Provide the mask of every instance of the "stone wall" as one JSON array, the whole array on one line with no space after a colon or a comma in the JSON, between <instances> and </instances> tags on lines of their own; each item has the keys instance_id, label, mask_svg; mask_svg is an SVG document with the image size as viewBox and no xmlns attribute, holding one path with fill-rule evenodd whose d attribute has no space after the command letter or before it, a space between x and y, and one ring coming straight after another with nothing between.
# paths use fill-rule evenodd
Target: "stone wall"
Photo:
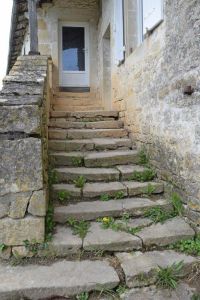
<instances>
[{"instance_id":1,"label":"stone wall","mask_svg":"<svg viewBox=\"0 0 200 300\"><path fill-rule=\"evenodd\" d=\"M47 75L48 61L47 57L41 56L23 56L18 58L9 75L5 77L2 91L0 93L0 245L4 244L8 246L7 251L2 253L9 255L11 252L11 246L19 246L24 245L24 241L27 240L40 243L44 241L45 231L45 220L47 201L47 140L48 104Z\"/></svg>"},{"instance_id":2,"label":"stone wall","mask_svg":"<svg viewBox=\"0 0 200 300\"><path fill-rule=\"evenodd\" d=\"M128 58L123 65L112 73L113 107L120 110L120 114L132 136L139 146L144 146L148 149L152 162L157 168L161 176L179 189L182 193L187 209L187 214L195 223L200 225L200 101L200 2L196 0L175 1L164 0L164 21Z\"/></svg>"}]
</instances>

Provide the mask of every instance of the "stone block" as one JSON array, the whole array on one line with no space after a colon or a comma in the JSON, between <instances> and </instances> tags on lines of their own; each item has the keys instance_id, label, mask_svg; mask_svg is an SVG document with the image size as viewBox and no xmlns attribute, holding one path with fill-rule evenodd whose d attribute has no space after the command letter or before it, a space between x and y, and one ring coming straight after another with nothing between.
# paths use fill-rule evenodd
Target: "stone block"
<instances>
[{"instance_id":1,"label":"stone block","mask_svg":"<svg viewBox=\"0 0 200 300\"><path fill-rule=\"evenodd\" d=\"M10 194L3 197L7 198L10 203L9 216L10 217L14 219L19 219L24 218L27 208L31 196L31 192L25 192L27 193L22 193Z\"/></svg>"},{"instance_id":2,"label":"stone block","mask_svg":"<svg viewBox=\"0 0 200 300\"><path fill-rule=\"evenodd\" d=\"M28 211L31 215L38 216L42 217L46 215L47 203L46 194L47 193L43 190L39 191L35 191L32 195L30 199L29 208L28 206Z\"/></svg>"},{"instance_id":3,"label":"stone block","mask_svg":"<svg viewBox=\"0 0 200 300\"><path fill-rule=\"evenodd\" d=\"M34 106L31 105L27 106L2 106L0 112L0 133L13 132L18 132L22 133L23 132L29 134L40 134L41 130L40 125L41 127L40 120L41 115L40 109L38 106Z\"/></svg>"},{"instance_id":4,"label":"stone block","mask_svg":"<svg viewBox=\"0 0 200 300\"><path fill-rule=\"evenodd\" d=\"M107 290L115 288L119 283L119 278L114 268L110 266L108 262L104 261L91 261L59 261L47 266L43 265L9 266L2 264L0 266L0 299L4 300L13 299L19 299L26 298L34 300L51 298L56 294L57 298L64 297L71 298L76 295L86 291L101 290ZM53 285L52 282L52 275L53 277Z\"/></svg>"},{"instance_id":5,"label":"stone block","mask_svg":"<svg viewBox=\"0 0 200 300\"><path fill-rule=\"evenodd\" d=\"M19 246L24 245L24 241L26 240L33 241L38 243L42 243L44 240L44 230L45 228L44 223L44 218L39 218L28 216L26 218L22 219L16 220L9 218L5 218L0 220L0 244L2 243L8 246Z\"/></svg>"},{"instance_id":6,"label":"stone block","mask_svg":"<svg viewBox=\"0 0 200 300\"><path fill-rule=\"evenodd\" d=\"M1 169L0 178L0 196L11 193L25 192L43 189L42 159L41 140L34 138L26 138L28 139L4 140L0 140L0 171Z\"/></svg>"}]
</instances>

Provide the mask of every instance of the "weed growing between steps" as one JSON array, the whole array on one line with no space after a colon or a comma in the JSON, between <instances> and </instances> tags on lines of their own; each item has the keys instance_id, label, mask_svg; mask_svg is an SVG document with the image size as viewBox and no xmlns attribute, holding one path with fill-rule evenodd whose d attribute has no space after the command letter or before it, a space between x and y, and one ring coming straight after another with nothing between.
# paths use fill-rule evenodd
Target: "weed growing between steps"
<instances>
[{"instance_id":1,"label":"weed growing between steps","mask_svg":"<svg viewBox=\"0 0 200 300\"><path fill-rule=\"evenodd\" d=\"M82 294L76 296L76 299L79 300L88 300L89 298L89 293L88 292L85 292L81 293Z\"/></svg>"},{"instance_id":2,"label":"weed growing between steps","mask_svg":"<svg viewBox=\"0 0 200 300\"><path fill-rule=\"evenodd\" d=\"M146 188L145 187L143 191L144 195L146 195L151 196L153 193L154 195L154 193L156 189L153 185L149 183L147 187Z\"/></svg>"},{"instance_id":3,"label":"weed growing between steps","mask_svg":"<svg viewBox=\"0 0 200 300\"><path fill-rule=\"evenodd\" d=\"M191 299L192 300L200 300L200 294L194 294Z\"/></svg>"},{"instance_id":4,"label":"weed growing between steps","mask_svg":"<svg viewBox=\"0 0 200 300\"><path fill-rule=\"evenodd\" d=\"M100 200L106 202L110 200L111 200L111 196L107 194L103 194L100 196Z\"/></svg>"},{"instance_id":5,"label":"weed growing between steps","mask_svg":"<svg viewBox=\"0 0 200 300\"><path fill-rule=\"evenodd\" d=\"M141 229L140 227L136 227L134 228L128 225L128 222L129 218L122 217L121 219L116 220L112 217L103 217L105 218L101 218L97 219L97 222L100 222L102 226L103 229L111 229L115 231L121 231L129 233L134 235L140 231Z\"/></svg>"},{"instance_id":6,"label":"weed growing between steps","mask_svg":"<svg viewBox=\"0 0 200 300\"><path fill-rule=\"evenodd\" d=\"M148 166L149 164L149 157L146 153L146 151L143 147L143 150L142 148L139 154L139 164L143 166Z\"/></svg>"},{"instance_id":7,"label":"weed growing between steps","mask_svg":"<svg viewBox=\"0 0 200 300\"><path fill-rule=\"evenodd\" d=\"M112 196L108 194L104 194L100 195L100 201L106 202L112 200L119 200L125 198L126 195L125 194L123 191L119 191L117 192Z\"/></svg>"},{"instance_id":8,"label":"weed growing between steps","mask_svg":"<svg viewBox=\"0 0 200 300\"><path fill-rule=\"evenodd\" d=\"M84 162L83 158L79 157L74 157L72 160L72 162L73 166L80 167L82 167L84 164Z\"/></svg>"},{"instance_id":9,"label":"weed growing between steps","mask_svg":"<svg viewBox=\"0 0 200 300\"><path fill-rule=\"evenodd\" d=\"M48 173L49 188L50 186L51 188L53 184L57 184L58 182L58 176L56 171L51 169L50 169Z\"/></svg>"},{"instance_id":10,"label":"weed growing between steps","mask_svg":"<svg viewBox=\"0 0 200 300\"><path fill-rule=\"evenodd\" d=\"M180 261L180 262L172 264L172 265L165 268L159 266L157 271L156 278L156 283L157 287L164 289L176 289L180 278L181 272L183 268L184 264L183 261Z\"/></svg>"},{"instance_id":11,"label":"weed growing between steps","mask_svg":"<svg viewBox=\"0 0 200 300\"><path fill-rule=\"evenodd\" d=\"M172 205L172 210L170 211L166 211L162 209L164 208L158 207L154 207L149 209L145 211L144 216L151 219L154 223L163 223L168 220L177 216L182 216L184 210L182 201L179 195L175 193L173 193L171 197L170 201Z\"/></svg>"},{"instance_id":12,"label":"weed growing between steps","mask_svg":"<svg viewBox=\"0 0 200 300\"><path fill-rule=\"evenodd\" d=\"M71 194L69 191L59 191L58 194L58 200L62 203L64 203L70 200Z\"/></svg>"},{"instance_id":13,"label":"weed growing between steps","mask_svg":"<svg viewBox=\"0 0 200 300\"><path fill-rule=\"evenodd\" d=\"M88 232L90 227L90 223L86 221L78 221L72 218L70 218L67 222L67 223L72 229L74 235L78 235L82 240L84 239Z\"/></svg>"},{"instance_id":14,"label":"weed growing between steps","mask_svg":"<svg viewBox=\"0 0 200 300\"><path fill-rule=\"evenodd\" d=\"M200 235L193 239L185 240L184 240L177 242L169 246L169 249L172 249L186 254L191 255L200 256Z\"/></svg>"},{"instance_id":15,"label":"weed growing between steps","mask_svg":"<svg viewBox=\"0 0 200 300\"><path fill-rule=\"evenodd\" d=\"M1 253L7 249L7 246L6 245L2 243L1 245L0 243L0 253Z\"/></svg>"},{"instance_id":16,"label":"weed growing between steps","mask_svg":"<svg viewBox=\"0 0 200 300\"><path fill-rule=\"evenodd\" d=\"M132 175L130 176L128 180L133 181L131 180L135 181L142 182L147 182L152 180L156 177L156 173L153 169L149 168L148 168L143 171L134 171Z\"/></svg>"},{"instance_id":17,"label":"weed growing between steps","mask_svg":"<svg viewBox=\"0 0 200 300\"><path fill-rule=\"evenodd\" d=\"M78 178L74 180L74 183L77 188L81 188L81 189L85 186L86 182L86 180L84 176L79 176Z\"/></svg>"}]
</instances>

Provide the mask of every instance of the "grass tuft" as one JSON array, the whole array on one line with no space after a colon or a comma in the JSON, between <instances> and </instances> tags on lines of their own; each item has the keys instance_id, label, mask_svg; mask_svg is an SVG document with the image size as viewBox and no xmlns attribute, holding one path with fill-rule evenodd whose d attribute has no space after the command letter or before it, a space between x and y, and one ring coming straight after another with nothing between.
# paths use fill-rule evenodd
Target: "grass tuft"
<instances>
[{"instance_id":1,"label":"grass tuft","mask_svg":"<svg viewBox=\"0 0 200 300\"><path fill-rule=\"evenodd\" d=\"M85 186L86 182L86 180L84 176L82 176L78 177L78 178L74 180L74 183L77 188L83 188Z\"/></svg>"},{"instance_id":2,"label":"grass tuft","mask_svg":"<svg viewBox=\"0 0 200 300\"><path fill-rule=\"evenodd\" d=\"M180 261L180 262L172 264L172 265L165 268L159 266L158 269L156 277L156 285L161 288L166 289L176 289L180 276L180 274L184 266L183 261Z\"/></svg>"},{"instance_id":3,"label":"grass tuft","mask_svg":"<svg viewBox=\"0 0 200 300\"><path fill-rule=\"evenodd\" d=\"M81 220L81 221L76 220L72 218L68 220L67 223L72 228L73 232L74 235L78 235L82 240L84 239L88 232L90 227L90 223L86 221Z\"/></svg>"}]
</instances>

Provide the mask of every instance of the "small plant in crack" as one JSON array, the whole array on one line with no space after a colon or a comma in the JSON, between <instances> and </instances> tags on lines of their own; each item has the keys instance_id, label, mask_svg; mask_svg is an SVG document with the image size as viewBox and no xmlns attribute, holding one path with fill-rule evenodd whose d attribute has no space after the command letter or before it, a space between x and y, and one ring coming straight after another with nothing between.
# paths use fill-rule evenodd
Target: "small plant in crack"
<instances>
[{"instance_id":1,"label":"small plant in crack","mask_svg":"<svg viewBox=\"0 0 200 300\"><path fill-rule=\"evenodd\" d=\"M143 193L149 196L150 196L155 193L156 189L153 185L149 183L147 187L145 189L144 187Z\"/></svg>"},{"instance_id":2,"label":"small plant in crack","mask_svg":"<svg viewBox=\"0 0 200 300\"><path fill-rule=\"evenodd\" d=\"M40 251L48 249L48 243L44 242L45 243L38 243L34 240L30 242L31 241L25 240L24 243L25 248L35 256L36 254L37 256L38 251Z\"/></svg>"},{"instance_id":3,"label":"small plant in crack","mask_svg":"<svg viewBox=\"0 0 200 300\"><path fill-rule=\"evenodd\" d=\"M59 191L58 194L58 200L62 203L70 200L71 195L70 191Z\"/></svg>"},{"instance_id":4,"label":"small plant in crack","mask_svg":"<svg viewBox=\"0 0 200 300\"><path fill-rule=\"evenodd\" d=\"M123 199L125 197L125 193L123 191L119 191L114 194L114 199L117 199L115 200L119 199Z\"/></svg>"},{"instance_id":5,"label":"small plant in crack","mask_svg":"<svg viewBox=\"0 0 200 300\"><path fill-rule=\"evenodd\" d=\"M177 215L182 216L184 211L183 203L181 198L177 193L173 193L170 200L171 200L171 202L173 206L174 211L176 214Z\"/></svg>"},{"instance_id":6,"label":"small plant in crack","mask_svg":"<svg viewBox=\"0 0 200 300\"><path fill-rule=\"evenodd\" d=\"M81 293L82 294L76 296L76 299L79 300L88 300L89 298L89 293L88 292L85 292Z\"/></svg>"},{"instance_id":7,"label":"small plant in crack","mask_svg":"<svg viewBox=\"0 0 200 300\"><path fill-rule=\"evenodd\" d=\"M81 221L76 220L72 218L68 219L67 223L72 229L74 235L78 235L82 240L84 239L88 232L90 227L90 223L86 221L81 220Z\"/></svg>"},{"instance_id":8,"label":"small plant in crack","mask_svg":"<svg viewBox=\"0 0 200 300\"><path fill-rule=\"evenodd\" d=\"M84 165L84 163L83 158L79 157L74 157L72 160L72 164L77 167L80 167Z\"/></svg>"},{"instance_id":9,"label":"small plant in crack","mask_svg":"<svg viewBox=\"0 0 200 300\"><path fill-rule=\"evenodd\" d=\"M193 239L183 240L177 242L169 246L170 249L177 250L177 251L185 253L191 255L200 256L200 237L197 236L197 237Z\"/></svg>"},{"instance_id":10,"label":"small plant in crack","mask_svg":"<svg viewBox=\"0 0 200 300\"><path fill-rule=\"evenodd\" d=\"M120 296L128 291L128 290L127 286L123 285L119 285L116 289L116 293Z\"/></svg>"},{"instance_id":11,"label":"small plant in crack","mask_svg":"<svg viewBox=\"0 0 200 300\"><path fill-rule=\"evenodd\" d=\"M165 211L162 207L158 206L159 207L153 207L145 211L144 216L151 219L154 223L163 223L167 220L172 218L176 216L177 215L173 212L175 211Z\"/></svg>"},{"instance_id":12,"label":"small plant in crack","mask_svg":"<svg viewBox=\"0 0 200 300\"><path fill-rule=\"evenodd\" d=\"M85 186L86 182L86 180L84 176L79 176L78 178L74 180L74 183L77 188L83 188Z\"/></svg>"},{"instance_id":13,"label":"small plant in crack","mask_svg":"<svg viewBox=\"0 0 200 300\"><path fill-rule=\"evenodd\" d=\"M177 263L173 263L172 265L165 268L164 268L160 266L158 268L156 276L156 285L161 288L168 289L176 289L178 282L180 278L181 272L182 270L184 265L183 261L181 261Z\"/></svg>"},{"instance_id":14,"label":"small plant in crack","mask_svg":"<svg viewBox=\"0 0 200 300\"><path fill-rule=\"evenodd\" d=\"M139 164L142 165L146 165L146 167L149 163L149 158L147 154L146 155L146 150L144 149L142 149L139 154Z\"/></svg>"},{"instance_id":15,"label":"small plant in crack","mask_svg":"<svg viewBox=\"0 0 200 300\"><path fill-rule=\"evenodd\" d=\"M0 253L4 253L2 252L4 251L8 248L7 247L4 243L1 243L0 246Z\"/></svg>"},{"instance_id":16,"label":"small plant in crack","mask_svg":"<svg viewBox=\"0 0 200 300\"><path fill-rule=\"evenodd\" d=\"M106 202L110 200L111 200L111 199L110 195L106 194L103 194L100 196L100 200Z\"/></svg>"},{"instance_id":17,"label":"small plant in crack","mask_svg":"<svg viewBox=\"0 0 200 300\"><path fill-rule=\"evenodd\" d=\"M97 220L99 222L102 224L102 228L105 229L111 229L115 231L121 231L129 233L133 235L134 235L142 229L138 227L136 227L134 228L128 225L128 219L124 219L124 217L123 217L120 219L116 220L112 217L105 217Z\"/></svg>"},{"instance_id":18,"label":"small plant in crack","mask_svg":"<svg viewBox=\"0 0 200 300\"><path fill-rule=\"evenodd\" d=\"M49 187L50 187L54 184L58 183L58 175L56 171L57 170L52 170L50 169L48 173L48 177Z\"/></svg>"},{"instance_id":19,"label":"small plant in crack","mask_svg":"<svg viewBox=\"0 0 200 300\"><path fill-rule=\"evenodd\" d=\"M200 294L194 294L191 299L192 300L200 300Z\"/></svg>"},{"instance_id":20,"label":"small plant in crack","mask_svg":"<svg viewBox=\"0 0 200 300\"><path fill-rule=\"evenodd\" d=\"M53 233L55 225L54 218L54 209L52 201L50 201L45 220L45 241L48 242L52 240Z\"/></svg>"},{"instance_id":21,"label":"small plant in crack","mask_svg":"<svg viewBox=\"0 0 200 300\"><path fill-rule=\"evenodd\" d=\"M132 175L130 176L129 180L133 180L141 182L145 182L150 181L154 179L156 175L156 172L153 170L149 168L147 169L142 172L138 171L134 171Z\"/></svg>"}]
</instances>

